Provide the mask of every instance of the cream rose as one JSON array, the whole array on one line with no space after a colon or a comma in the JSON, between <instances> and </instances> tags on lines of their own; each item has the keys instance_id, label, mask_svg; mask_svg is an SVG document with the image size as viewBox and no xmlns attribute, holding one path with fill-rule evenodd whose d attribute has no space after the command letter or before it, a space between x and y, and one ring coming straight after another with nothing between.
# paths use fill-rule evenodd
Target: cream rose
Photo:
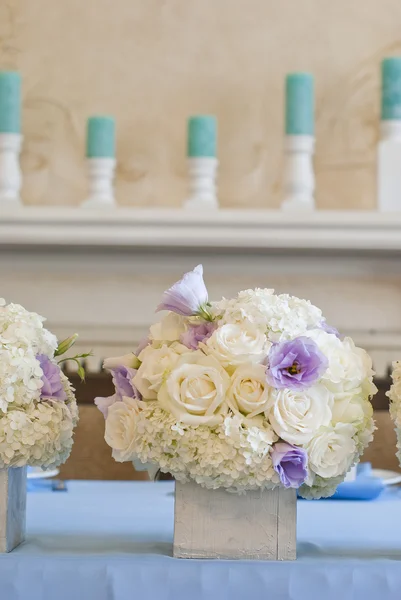
<instances>
[{"instance_id":1,"label":"cream rose","mask_svg":"<svg viewBox=\"0 0 401 600\"><path fill-rule=\"evenodd\" d=\"M260 362L266 357L271 346L267 339L265 334L259 329L250 327L250 326L245 327L239 324L224 324L216 330L202 347L206 353L215 357L222 365L227 367L239 365L245 363L256 363Z\"/></svg>"},{"instance_id":2,"label":"cream rose","mask_svg":"<svg viewBox=\"0 0 401 600\"><path fill-rule=\"evenodd\" d=\"M373 409L371 404L361 396L351 396L345 393L343 397L336 395L332 408L332 424L341 423L352 424L357 427L365 423L366 419L373 417Z\"/></svg>"},{"instance_id":3,"label":"cream rose","mask_svg":"<svg viewBox=\"0 0 401 600\"><path fill-rule=\"evenodd\" d=\"M275 394L273 401L273 405L268 415L270 421L273 428L277 435L287 442L298 445L302 445L310 441L317 432L320 427L329 425L332 414L331 408L332 402L331 395L324 386L318 384L308 389L300 391L293 391L289 389L278 390Z\"/></svg>"},{"instance_id":4,"label":"cream rose","mask_svg":"<svg viewBox=\"0 0 401 600\"><path fill-rule=\"evenodd\" d=\"M225 399L230 382L230 378L217 360L210 356L205 356L201 351L195 351L181 356L159 391L158 398L161 407L175 416L180 422L191 425L206 425L213 426L221 422L227 409Z\"/></svg>"},{"instance_id":5,"label":"cream rose","mask_svg":"<svg viewBox=\"0 0 401 600\"><path fill-rule=\"evenodd\" d=\"M355 429L351 424L339 424L334 427L326 428L318 433L310 442L307 446L308 457L309 461L309 468L316 474L324 478L329 478L336 477L346 472L354 461L357 448L353 438L355 433Z\"/></svg>"},{"instance_id":6,"label":"cream rose","mask_svg":"<svg viewBox=\"0 0 401 600\"><path fill-rule=\"evenodd\" d=\"M155 348L152 346L148 346L140 353L139 358L142 363L132 381L134 385L141 394L144 400L156 400L158 392L163 382L163 380L176 364L181 354L188 352L188 348L180 343L174 343L170 346L163 346L159 348Z\"/></svg>"},{"instance_id":7,"label":"cream rose","mask_svg":"<svg viewBox=\"0 0 401 600\"><path fill-rule=\"evenodd\" d=\"M132 398L124 397L123 401L114 403L108 410L108 415L105 424L105 439L107 443L113 450L113 458L120 463L130 459L133 452L135 433L135 424L140 410L138 401Z\"/></svg>"},{"instance_id":8,"label":"cream rose","mask_svg":"<svg viewBox=\"0 0 401 600\"><path fill-rule=\"evenodd\" d=\"M186 332L186 320L181 316L170 311L161 321L156 323L150 327L150 339L157 343L166 343L180 340L181 335Z\"/></svg>"},{"instance_id":9,"label":"cream rose","mask_svg":"<svg viewBox=\"0 0 401 600\"><path fill-rule=\"evenodd\" d=\"M227 396L229 405L233 410L251 418L267 410L268 404L271 399L271 389L268 385L266 379L266 367L256 364L257 365L248 364L237 368L231 378L231 384Z\"/></svg>"}]
</instances>

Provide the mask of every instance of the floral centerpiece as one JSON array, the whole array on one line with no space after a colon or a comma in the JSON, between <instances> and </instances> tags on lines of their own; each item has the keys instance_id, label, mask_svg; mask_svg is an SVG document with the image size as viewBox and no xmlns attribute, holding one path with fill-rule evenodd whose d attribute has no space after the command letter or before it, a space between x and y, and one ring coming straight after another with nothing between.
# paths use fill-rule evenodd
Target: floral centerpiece
<instances>
[{"instance_id":1,"label":"floral centerpiece","mask_svg":"<svg viewBox=\"0 0 401 600\"><path fill-rule=\"evenodd\" d=\"M7 304L1 299L0 304L0 468L21 467L26 465L53 468L64 462L69 456L73 441L73 430L78 420L78 411L73 389L68 379L60 368L60 362L67 360L60 358L74 343L76 335L58 345L57 338L43 326L44 319L35 313L29 312L18 304Z\"/></svg>"},{"instance_id":2,"label":"floral centerpiece","mask_svg":"<svg viewBox=\"0 0 401 600\"><path fill-rule=\"evenodd\" d=\"M393 382L389 392L386 393L390 400L390 414L395 426L395 428L397 439L397 456L401 466L401 361L393 361L392 380Z\"/></svg>"},{"instance_id":3,"label":"floral centerpiece","mask_svg":"<svg viewBox=\"0 0 401 600\"><path fill-rule=\"evenodd\" d=\"M78 410L73 388L59 365L66 360L76 360L89 355L80 355L67 359L61 356L75 343L76 335L58 344L56 337L43 326L44 319L16 304L7 304L0 298L0 485L1 505L6 509L0 513L0 552L10 551L24 539L25 523L25 490L26 466L36 466L45 469L56 467L68 458L73 442L73 430L78 420ZM83 377L83 368L79 365L78 371Z\"/></svg>"},{"instance_id":4,"label":"floral centerpiece","mask_svg":"<svg viewBox=\"0 0 401 600\"><path fill-rule=\"evenodd\" d=\"M115 460L153 463L180 482L193 481L208 489L223 488L232 492L295 487L304 498L318 498L332 495L373 437L374 425L370 400L374 392L372 364L368 354L327 324L320 309L305 300L285 294L276 295L272 289L243 290L234 298L211 302L203 279L203 266L198 266L165 292L157 311L168 311L159 323L154 324L136 352L126 356L105 361L105 367L111 370L116 393L108 398L97 398L95 402L105 417L105 437Z\"/></svg>"}]
</instances>

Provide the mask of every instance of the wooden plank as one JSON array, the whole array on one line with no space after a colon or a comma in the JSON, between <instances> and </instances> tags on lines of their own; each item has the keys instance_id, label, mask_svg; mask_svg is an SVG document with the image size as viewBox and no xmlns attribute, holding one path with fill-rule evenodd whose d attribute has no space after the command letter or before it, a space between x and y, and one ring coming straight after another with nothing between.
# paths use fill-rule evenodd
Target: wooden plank
<instances>
[{"instance_id":1,"label":"wooden plank","mask_svg":"<svg viewBox=\"0 0 401 600\"><path fill-rule=\"evenodd\" d=\"M277 527L277 560L296 560L296 491L293 489L288 489L278 488L279 495Z\"/></svg>"},{"instance_id":2,"label":"wooden plank","mask_svg":"<svg viewBox=\"0 0 401 600\"><path fill-rule=\"evenodd\" d=\"M10 552L21 543L25 540L26 509L26 466L20 468L0 469L0 553Z\"/></svg>"},{"instance_id":3,"label":"wooden plank","mask_svg":"<svg viewBox=\"0 0 401 600\"><path fill-rule=\"evenodd\" d=\"M244 495L231 494L222 489L208 490L194 483L183 484L176 481L175 505L174 556L182 558L256 559L263 560L293 560L296 554L295 526L296 498L294 490L283 490L251 491Z\"/></svg>"}]
</instances>

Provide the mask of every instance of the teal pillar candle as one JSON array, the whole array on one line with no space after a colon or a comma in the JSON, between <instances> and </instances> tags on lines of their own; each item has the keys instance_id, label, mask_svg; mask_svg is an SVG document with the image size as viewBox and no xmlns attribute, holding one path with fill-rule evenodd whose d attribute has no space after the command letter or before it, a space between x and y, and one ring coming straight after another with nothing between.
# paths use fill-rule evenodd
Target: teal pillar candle
<instances>
[{"instance_id":1,"label":"teal pillar candle","mask_svg":"<svg viewBox=\"0 0 401 600\"><path fill-rule=\"evenodd\" d=\"M391 57L383 59L381 66L381 116L382 120L401 120L401 57Z\"/></svg>"},{"instance_id":2,"label":"teal pillar candle","mask_svg":"<svg viewBox=\"0 0 401 600\"><path fill-rule=\"evenodd\" d=\"M21 75L17 72L12 72L0 71L0 133L15 133L19 134L21 129Z\"/></svg>"},{"instance_id":3,"label":"teal pillar candle","mask_svg":"<svg viewBox=\"0 0 401 600\"><path fill-rule=\"evenodd\" d=\"M86 156L89 158L115 158L115 118L108 116L94 116L87 119L87 135Z\"/></svg>"},{"instance_id":4,"label":"teal pillar candle","mask_svg":"<svg viewBox=\"0 0 401 600\"><path fill-rule=\"evenodd\" d=\"M287 135L314 135L314 79L312 75L308 73L292 73L287 75L286 79L285 100L285 131Z\"/></svg>"},{"instance_id":5,"label":"teal pillar candle","mask_svg":"<svg viewBox=\"0 0 401 600\"><path fill-rule=\"evenodd\" d=\"M216 157L217 143L217 117L205 115L199 115L197 116L193 116L188 119L187 155L191 158L202 157Z\"/></svg>"}]
</instances>

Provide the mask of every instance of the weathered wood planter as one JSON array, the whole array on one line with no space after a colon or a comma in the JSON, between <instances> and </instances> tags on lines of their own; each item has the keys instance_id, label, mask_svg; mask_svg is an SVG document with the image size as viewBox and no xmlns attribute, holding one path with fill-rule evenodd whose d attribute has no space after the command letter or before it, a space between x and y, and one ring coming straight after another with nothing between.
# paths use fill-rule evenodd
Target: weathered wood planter
<instances>
[{"instance_id":1,"label":"weathered wood planter","mask_svg":"<svg viewBox=\"0 0 401 600\"><path fill-rule=\"evenodd\" d=\"M10 552L21 543L25 540L26 507L26 466L20 468L0 469L0 553Z\"/></svg>"},{"instance_id":2,"label":"weathered wood planter","mask_svg":"<svg viewBox=\"0 0 401 600\"><path fill-rule=\"evenodd\" d=\"M181 558L259 559L260 560L294 560L296 556L296 490L277 488L273 490L248 492L244 495L231 494L222 489L208 490L195 483L183 484L176 481L175 499L174 556Z\"/></svg>"}]
</instances>

